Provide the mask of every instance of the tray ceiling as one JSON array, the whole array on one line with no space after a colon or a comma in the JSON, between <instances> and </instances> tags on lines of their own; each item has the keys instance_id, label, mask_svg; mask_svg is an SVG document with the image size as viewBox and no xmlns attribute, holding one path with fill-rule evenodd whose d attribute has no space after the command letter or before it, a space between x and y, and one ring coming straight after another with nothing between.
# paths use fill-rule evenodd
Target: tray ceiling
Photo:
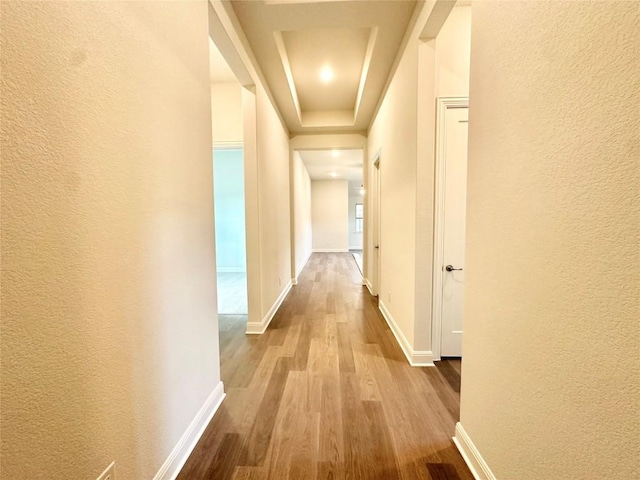
<instances>
[{"instance_id":1,"label":"tray ceiling","mask_svg":"<svg viewBox=\"0 0 640 480\"><path fill-rule=\"evenodd\" d=\"M328 1L312 2L296 0L258 1L232 0L232 6L235 13L290 132L297 133L332 131L363 131L368 127L416 6L417 1Z\"/></svg>"}]
</instances>

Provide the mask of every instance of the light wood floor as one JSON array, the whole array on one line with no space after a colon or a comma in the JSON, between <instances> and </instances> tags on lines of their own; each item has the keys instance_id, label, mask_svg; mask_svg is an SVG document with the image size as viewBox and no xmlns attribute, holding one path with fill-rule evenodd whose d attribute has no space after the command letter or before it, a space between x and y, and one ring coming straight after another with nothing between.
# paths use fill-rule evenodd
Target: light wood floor
<instances>
[{"instance_id":1,"label":"light wood floor","mask_svg":"<svg viewBox=\"0 0 640 480\"><path fill-rule=\"evenodd\" d=\"M350 252L353 256L356 264L360 271L361 272L363 272L363 265L362 250L351 250Z\"/></svg>"},{"instance_id":2,"label":"light wood floor","mask_svg":"<svg viewBox=\"0 0 640 480\"><path fill-rule=\"evenodd\" d=\"M182 470L179 479L287 480L321 479L414 480L474 480L451 441L459 410L460 361L441 361L436 369L410 367L377 308L376 300L361 285L361 278L351 253L339 254L315 254L263 336L245 336L244 316L222 317L220 333L222 376L228 395Z\"/></svg>"}]
</instances>

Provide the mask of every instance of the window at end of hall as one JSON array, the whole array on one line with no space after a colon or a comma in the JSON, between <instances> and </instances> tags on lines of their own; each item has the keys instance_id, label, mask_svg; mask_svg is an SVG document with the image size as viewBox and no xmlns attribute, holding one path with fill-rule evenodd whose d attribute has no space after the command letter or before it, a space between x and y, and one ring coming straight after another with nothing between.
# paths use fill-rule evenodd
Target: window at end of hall
<instances>
[{"instance_id":1,"label":"window at end of hall","mask_svg":"<svg viewBox=\"0 0 640 480\"><path fill-rule=\"evenodd\" d=\"M356 203L355 206L355 232L363 232L363 216L364 218L363 209L363 204L361 203Z\"/></svg>"}]
</instances>

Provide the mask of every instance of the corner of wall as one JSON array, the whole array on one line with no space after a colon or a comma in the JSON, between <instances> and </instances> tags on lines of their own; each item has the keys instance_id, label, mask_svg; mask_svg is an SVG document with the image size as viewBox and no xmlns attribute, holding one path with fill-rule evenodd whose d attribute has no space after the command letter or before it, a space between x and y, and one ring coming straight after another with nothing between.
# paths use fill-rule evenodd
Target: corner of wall
<instances>
[{"instance_id":1,"label":"corner of wall","mask_svg":"<svg viewBox=\"0 0 640 480\"><path fill-rule=\"evenodd\" d=\"M471 472L475 480L497 480L495 476L468 434L465 430L460 422L457 422L455 429L455 436L453 437L453 441Z\"/></svg>"},{"instance_id":2,"label":"corner of wall","mask_svg":"<svg viewBox=\"0 0 640 480\"><path fill-rule=\"evenodd\" d=\"M220 381L211 393L161 467L153 478L153 480L174 480L178 475L184 465L223 401L225 397L223 381Z\"/></svg>"},{"instance_id":3,"label":"corner of wall","mask_svg":"<svg viewBox=\"0 0 640 480\"><path fill-rule=\"evenodd\" d=\"M379 300L379 309L390 328L409 363L412 366L421 367L434 366L433 352L429 351L425 351L415 350L404 334L396 321L383 302Z\"/></svg>"},{"instance_id":4,"label":"corner of wall","mask_svg":"<svg viewBox=\"0 0 640 480\"><path fill-rule=\"evenodd\" d=\"M276 299L260 322L247 322L246 334L263 334L267 329L270 323L293 286L293 280L290 280Z\"/></svg>"}]
</instances>

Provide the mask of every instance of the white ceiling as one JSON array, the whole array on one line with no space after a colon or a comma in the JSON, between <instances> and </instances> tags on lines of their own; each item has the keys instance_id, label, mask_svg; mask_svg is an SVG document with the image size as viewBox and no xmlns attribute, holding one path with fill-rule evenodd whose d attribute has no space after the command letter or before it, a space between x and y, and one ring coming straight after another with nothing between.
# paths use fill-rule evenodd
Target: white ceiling
<instances>
[{"instance_id":1,"label":"white ceiling","mask_svg":"<svg viewBox=\"0 0 640 480\"><path fill-rule=\"evenodd\" d=\"M329 131L365 131L368 127L413 14L419 3L414 0L329 1L297 0L232 0L232 6L281 113L291 133L305 133ZM321 82L320 75L324 68L330 68L334 76L330 82Z\"/></svg>"},{"instance_id":2,"label":"white ceiling","mask_svg":"<svg viewBox=\"0 0 640 480\"><path fill-rule=\"evenodd\" d=\"M225 82L237 82L236 77L213 41L209 37L209 50L210 80L212 83Z\"/></svg>"},{"instance_id":3,"label":"white ceiling","mask_svg":"<svg viewBox=\"0 0 640 480\"><path fill-rule=\"evenodd\" d=\"M319 29L281 32L291 68L301 109L303 112L329 110L353 110L356 100L370 29ZM323 68L330 68L334 76L333 81L324 84L320 77L320 73ZM349 48L345 49L346 44Z\"/></svg>"},{"instance_id":4,"label":"white ceiling","mask_svg":"<svg viewBox=\"0 0 640 480\"><path fill-rule=\"evenodd\" d=\"M312 180L330 180L337 179L348 180L350 184L350 188L354 188L358 189L363 182L363 150L300 150L299 153Z\"/></svg>"}]
</instances>

